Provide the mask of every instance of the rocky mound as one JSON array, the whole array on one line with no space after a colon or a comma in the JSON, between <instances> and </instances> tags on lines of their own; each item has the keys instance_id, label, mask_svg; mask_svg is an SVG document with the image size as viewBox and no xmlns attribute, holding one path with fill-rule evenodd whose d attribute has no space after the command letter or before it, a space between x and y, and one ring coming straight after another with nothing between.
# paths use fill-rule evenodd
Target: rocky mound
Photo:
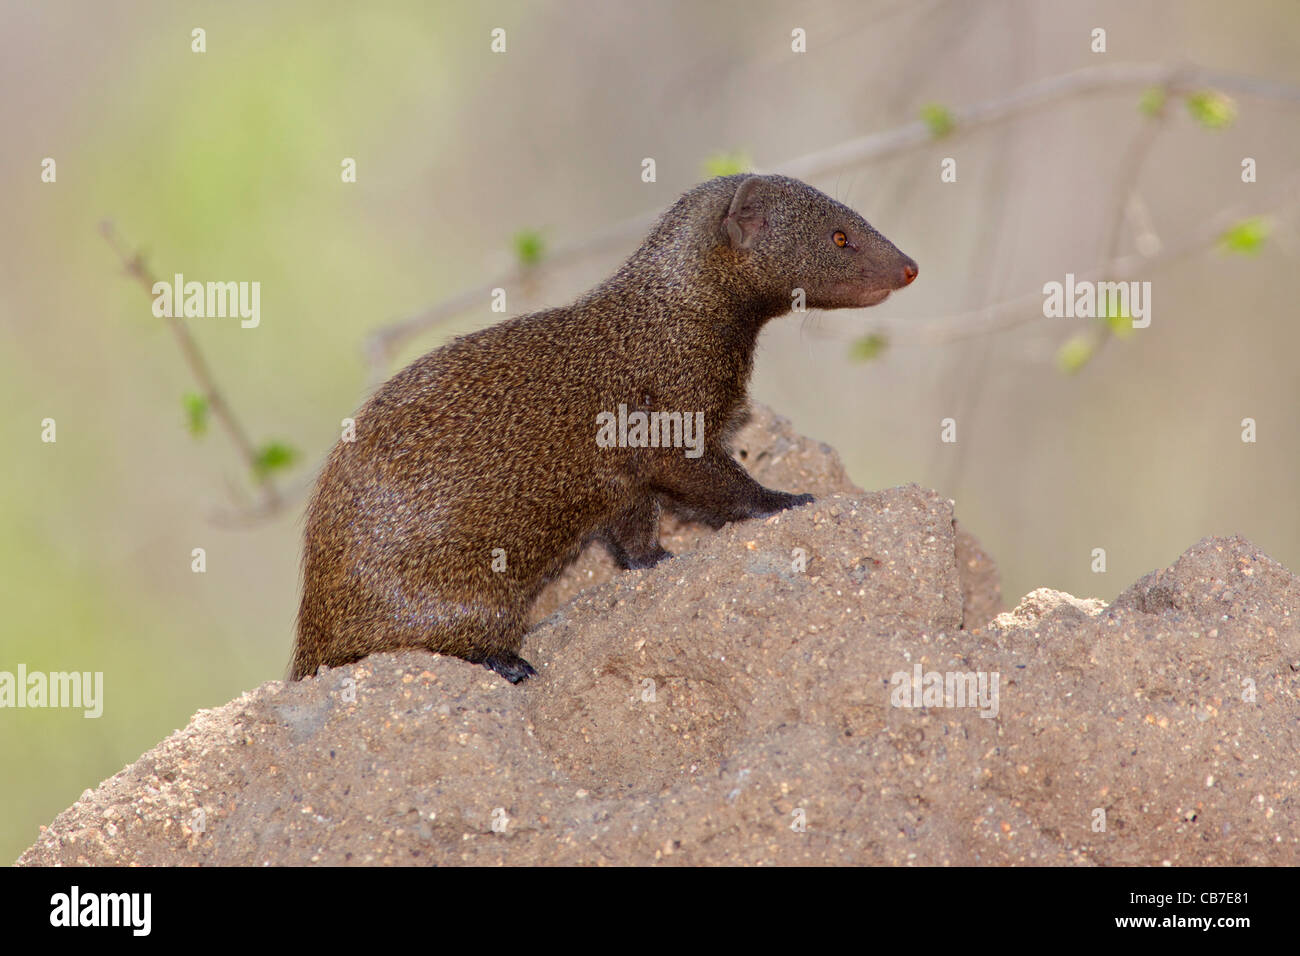
<instances>
[{"instance_id":1,"label":"rocky mound","mask_svg":"<svg viewBox=\"0 0 1300 956\"><path fill-rule=\"evenodd\" d=\"M1000 617L995 569L971 538L955 528L950 501L913 486L868 494L852 487L831 450L791 434L785 423L763 412L737 443L737 456L767 485L818 493L814 505L714 532L679 524L664 539L679 556L645 572L616 572L601 554L590 552L543 599L548 616L528 635L523 652L541 675L516 688L481 668L429 654L380 655L297 684L270 682L193 721L60 815L18 862L26 864L730 864L1295 864L1300 843L1300 704L1300 580L1243 539L1205 539L1167 569L1142 578L1110 607L1041 589Z\"/></svg>"}]
</instances>

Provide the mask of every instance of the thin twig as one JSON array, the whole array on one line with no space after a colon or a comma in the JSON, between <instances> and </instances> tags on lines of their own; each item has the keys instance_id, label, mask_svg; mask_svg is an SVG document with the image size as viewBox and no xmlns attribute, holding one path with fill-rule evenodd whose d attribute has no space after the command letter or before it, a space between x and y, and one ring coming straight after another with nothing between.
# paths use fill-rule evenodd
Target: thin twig
<instances>
[{"instance_id":1,"label":"thin twig","mask_svg":"<svg viewBox=\"0 0 1300 956\"><path fill-rule=\"evenodd\" d=\"M1124 235L1124 227L1128 221L1130 208L1147 159L1164 125L1170 90L1168 86L1159 86L1163 100L1156 112L1144 122L1126 151L1114 193L1111 224L1102 257L1112 262L1119 257ZM1089 338L1089 362L1114 336L1115 330L1108 320L1095 323Z\"/></svg>"},{"instance_id":2,"label":"thin twig","mask_svg":"<svg viewBox=\"0 0 1300 956\"><path fill-rule=\"evenodd\" d=\"M1081 95L1127 88L1163 87L1176 96L1209 87L1242 95L1300 103L1300 87L1245 75L1162 64L1117 64L1087 68L1035 81L1009 93L968 106L950 109L954 124L949 140L979 127L983 127ZM896 128L850 140L782 164L781 171L800 178L822 175L837 169L880 159L934 140L929 124L918 120Z\"/></svg>"},{"instance_id":3,"label":"thin twig","mask_svg":"<svg viewBox=\"0 0 1300 956\"><path fill-rule=\"evenodd\" d=\"M411 317L379 328L366 337L362 347L370 371L369 388L380 384L387 375L387 366L398 349L409 340L426 330L461 315L475 306L486 303L495 288L507 288L537 274L540 265L516 265L512 269L492 280L452 296ZM640 215L605 228L579 241L566 245L547 254L544 267L551 269L585 257L631 237L642 235L657 219L658 213Z\"/></svg>"},{"instance_id":4,"label":"thin twig","mask_svg":"<svg viewBox=\"0 0 1300 956\"><path fill-rule=\"evenodd\" d=\"M950 139L1075 96L1124 88L1160 86L1172 97L1205 88L1300 104L1300 87L1244 75L1157 64L1120 64L1089 68L1031 83L1002 96L950 111L955 123ZM458 293L411 317L379 327L362 342L371 388L383 381L393 356L407 342L427 330L452 319L487 301L494 289L513 285L561 266L640 238L658 216L648 212L617 223L549 252L543 265L517 265L494 279ZM223 515L222 524L251 525L277 514L287 503L269 475L259 474L256 451L218 386L188 327L176 316L168 320L180 348L212 411L261 485L263 498L256 506ZM782 163L774 171L809 179L890 156L935 141L929 124L915 120L896 128L847 141ZM935 345L1011 328L1041 318L1041 309L1025 311L1043 299L1036 291L919 328L910 319L905 327L876 326L887 333L891 345ZM1114 254L1091 273L1100 278L1121 278L1140 269L1148 272L1216 242L1231 222L1223 212L1190 241L1154 256ZM126 272L140 282L151 295L155 281L138 253L133 253L108 223L101 230L122 261ZM1130 180L1121 190L1121 204L1134 192L1137 170L1130 162ZM1140 137L1134 151L1139 168L1150 144ZM311 481L307 478L290 488L289 500L295 500ZM1110 233L1115 248L1124 222L1122 212Z\"/></svg>"},{"instance_id":5,"label":"thin twig","mask_svg":"<svg viewBox=\"0 0 1300 956\"><path fill-rule=\"evenodd\" d=\"M829 339L857 341L865 335L877 334L883 336L890 346L936 346L1003 331L1044 319L1042 308L1044 293L1033 291L977 309L932 320L902 319L876 322L864 331L859 327L850 334L834 330L812 328L813 333ZM1247 208L1267 208L1275 212L1300 204L1300 170L1290 176L1289 181L1269 197L1277 202L1258 201L1249 205L1236 203L1219 211L1187 240L1150 255L1135 253L1110 258L1081 273L1076 273L1076 283L1088 279L1095 281L1120 281L1147 275L1174 262L1216 245L1231 226L1247 216Z\"/></svg>"},{"instance_id":6,"label":"thin twig","mask_svg":"<svg viewBox=\"0 0 1300 956\"><path fill-rule=\"evenodd\" d=\"M282 501L274 483L269 475L259 473L257 453L243 426L235 415L218 386L207 362L189 328L178 315L167 316L167 322L212 414L228 435L251 472L259 482L263 493L263 508L274 510L281 506ZM113 223L105 219L100 226L101 233L122 261L125 273L139 282L151 297L156 280L146 265L142 254L132 250L118 234Z\"/></svg>"},{"instance_id":7,"label":"thin twig","mask_svg":"<svg viewBox=\"0 0 1300 956\"><path fill-rule=\"evenodd\" d=\"M1008 94L950 111L956 124L949 138L1076 96L1109 90L1161 86L1175 96L1207 87L1243 95L1300 103L1300 87L1245 75L1162 64L1119 64L1088 68L1030 83ZM393 356L408 340L487 301L495 288L506 288L542 268L552 269L597 251L640 238L658 214L643 214L610 226L591 236L554 250L542 266L517 266L490 281L461 292L413 316L378 328L366 338L362 346L369 371L369 388L382 381ZM854 139L781 163L775 171L810 180L845 167L867 163L932 142L935 136L927 123L917 120L895 128Z\"/></svg>"}]
</instances>

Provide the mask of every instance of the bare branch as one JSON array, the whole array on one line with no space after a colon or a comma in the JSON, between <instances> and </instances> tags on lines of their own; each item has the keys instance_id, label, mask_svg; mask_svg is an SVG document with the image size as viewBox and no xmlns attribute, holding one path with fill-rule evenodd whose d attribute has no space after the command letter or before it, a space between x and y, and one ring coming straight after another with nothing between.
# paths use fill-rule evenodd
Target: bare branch
<instances>
[{"instance_id":1,"label":"bare branch","mask_svg":"<svg viewBox=\"0 0 1300 956\"><path fill-rule=\"evenodd\" d=\"M269 475L259 474L257 453L244 428L233 412L217 384L209 366L190 330L180 317L174 315L167 318L167 322L212 414L229 436L245 463L260 483L263 495L263 507L275 509L281 505L281 498ZM106 220L99 225L101 233L122 261L125 273L135 279L151 297L156 279L149 271L141 254L133 251L118 234L113 223Z\"/></svg>"},{"instance_id":2,"label":"bare branch","mask_svg":"<svg viewBox=\"0 0 1300 956\"><path fill-rule=\"evenodd\" d=\"M931 320L903 319L877 322L864 331L859 327L850 335L831 330L820 331L821 337L856 341L864 335L881 334L891 346L935 346L1003 331L1037 321L1047 321L1042 312L1044 293L1033 291L970 311ZM1293 210L1300 206L1300 170L1265 200L1260 200L1250 206L1236 203L1219 211L1185 241L1168 247L1153 255L1138 253L1112 257L1077 275L1077 280L1116 281L1137 278L1215 246L1231 226L1248 215L1248 209Z\"/></svg>"},{"instance_id":3,"label":"bare branch","mask_svg":"<svg viewBox=\"0 0 1300 956\"><path fill-rule=\"evenodd\" d=\"M1005 95L950 111L956 125L949 138L1078 96L1119 89L1161 86L1176 96L1208 87L1243 95L1300 103L1300 87L1237 74L1159 64L1117 64L1088 68L1032 82ZM893 129L853 139L781 164L780 171L798 177L812 177L912 149L934 139L927 123L918 120Z\"/></svg>"},{"instance_id":4,"label":"bare branch","mask_svg":"<svg viewBox=\"0 0 1300 956\"><path fill-rule=\"evenodd\" d=\"M1118 64L1087 68L1030 83L1008 94L951 111L956 123L950 138L1074 97L1109 90L1161 86L1175 96L1207 87L1239 94L1300 104L1300 87L1245 75L1163 64ZM493 289L512 285L541 268L552 269L614 245L639 239L656 218L656 214L643 214L613 225L589 237L564 246L548 255L543 266L515 267L500 276L451 297L411 317L381 327L366 338L363 345L370 388L382 381L393 356L407 341L488 301ZM850 140L782 163L774 170L800 178L815 178L849 166L860 165L931 142L934 136L926 123L918 120L899 127Z\"/></svg>"},{"instance_id":5,"label":"bare branch","mask_svg":"<svg viewBox=\"0 0 1300 956\"><path fill-rule=\"evenodd\" d=\"M1300 102L1300 87L1245 75L1161 64L1119 64L1088 68L1036 81L1004 95L950 111L955 124L947 139L956 139L971 132L1074 97L1114 90L1159 86L1171 97L1206 88L1295 104ZM370 389L383 381L395 353L416 336L488 302L494 289L514 285L576 261L640 239L658 216L649 212L618 222L550 252L541 265L517 265L495 278L454 295L411 317L376 328L363 342ZM1125 219L1123 206L1135 196L1138 175L1155 135L1156 122L1142 130L1131 148L1117 192L1118 211L1108 232L1110 255L1089 273L1099 278L1120 279L1140 271L1148 272L1214 244L1238 215L1226 209L1188 241L1154 255L1137 254L1119 257L1118 247ZM873 328L887 336L891 345L935 345L998 332L1041 318L1042 293L1035 292L917 327L915 318L903 324L881 323ZM849 166L863 165L934 141L930 125L920 120L851 140L782 163L774 171L810 180ZM256 451L217 385L189 329L176 317L168 322L209 406L254 474L258 474ZM237 508L216 517L220 525L249 526L271 518L307 491L311 479L295 482L284 497L268 475L258 475L263 499L252 507ZM131 275L152 295L153 278L140 255L131 251L106 221L101 229Z\"/></svg>"}]
</instances>

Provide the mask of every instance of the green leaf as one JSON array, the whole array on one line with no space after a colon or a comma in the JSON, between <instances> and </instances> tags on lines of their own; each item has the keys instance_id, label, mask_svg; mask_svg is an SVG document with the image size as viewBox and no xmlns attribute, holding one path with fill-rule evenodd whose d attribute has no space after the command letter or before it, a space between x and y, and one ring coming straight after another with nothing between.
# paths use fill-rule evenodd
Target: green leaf
<instances>
[{"instance_id":1,"label":"green leaf","mask_svg":"<svg viewBox=\"0 0 1300 956\"><path fill-rule=\"evenodd\" d=\"M545 240L538 230L521 230L514 235L512 242L516 257L522 266L534 266L540 261L545 251Z\"/></svg>"},{"instance_id":2,"label":"green leaf","mask_svg":"<svg viewBox=\"0 0 1300 956\"><path fill-rule=\"evenodd\" d=\"M1066 341L1057 352L1056 359L1059 368L1064 372L1070 374L1078 372L1093 357L1095 346L1091 336L1084 334L1079 334Z\"/></svg>"},{"instance_id":3,"label":"green leaf","mask_svg":"<svg viewBox=\"0 0 1300 956\"><path fill-rule=\"evenodd\" d=\"M277 441L270 441L257 451L254 466L254 471L259 478L265 478L277 471L284 470L298 460L299 454L296 450L284 443Z\"/></svg>"},{"instance_id":4,"label":"green leaf","mask_svg":"<svg viewBox=\"0 0 1300 956\"><path fill-rule=\"evenodd\" d=\"M1127 306L1118 295L1102 295L1103 283L1098 282L1096 287L1098 291L1097 302L1098 308L1105 311L1100 317L1118 338L1127 338L1133 334L1132 316Z\"/></svg>"},{"instance_id":5,"label":"green leaf","mask_svg":"<svg viewBox=\"0 0 1300 956\"><path fill-rule=\"evenodd\" d=\"M940 104L931 103L921 107L920 116L929 128L932 136L937 139L945 136L952 132L956 125L955 118L947 107Z\"/></svg>"},{"instance_id":6,"label":"green leaf","mask_svg":"<svg viewBox=\"0 0 1300 956\"><path fill-rule=\"evenodd\" d=\"M1139 110L1147 116L1154 117L1162 113L1167 100L1167 92L1165 88L1160 86L1153 86L1144 91L1139 101Z\"/></svg>"},{"instance_id":7,"label":"green leaf","mask_svg":"<svg viewBox=\"0 0 1300 956\"><path fill-rule=\"evenodd\" d=\"M851 358L860 361L870 361L879 357L889 345L888 338L880 333L871 333L853 342L851 349Z\"/></svg>"},{"instance_id":8,"label":"green leaf","mask_svg":"<svg viewBox=\"0 0 1300 956\"><path fill-rule=\"evenodd\" d=\"M1230 227L1220 238L1221 245L1228 251L1248 255L1256 254L1267 238L1270 232L1270 221L1262 215L1245 219Z\"/></svg>"},{"instance_id":9,"label":"green leaf","mask_svg":"<svg viewBox=\"0 0 1300 956\"><path fill-rule=\"evenodd\" d=\"M1191 94L1187 98L1187 106L1193 118L1208 129L1221 129L1231 124L1236 118L1236 104L1232 99L1212 89Z\"/></svg>"},{"instance_id":10,"label":"green leaf","mask_svg":"<svg viewBox=\"0 0 1300 956\"><path fill-rule=\"evenodd\" d=\"M207 398L197 393L186 393L182 398L183 407L185 412L188 430L192 436L199 437L206 433L209 419L210 409Z\"/></svg>"},{"instance_id":11,"label":"green leaf","mask_svg":"<svg viewBox=\"0 0 1300 956\"><path fill-rule=\"evenodd\" d=\"M706 176L710 178L737 174L750 171L753 167L752 159L744 151L716 152L704 161L703 170Z\"/></svg>"}]
</instances>

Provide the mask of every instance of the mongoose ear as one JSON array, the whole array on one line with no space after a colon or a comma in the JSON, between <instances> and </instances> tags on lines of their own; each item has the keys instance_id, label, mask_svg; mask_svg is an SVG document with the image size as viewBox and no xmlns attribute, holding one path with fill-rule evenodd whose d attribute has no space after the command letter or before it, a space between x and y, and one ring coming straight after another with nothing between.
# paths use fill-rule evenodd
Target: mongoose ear
<instances>
[{"instance_id":1,"label":"mongoose ear","mask_svg":"<svg viewBox=\"0 0 1300 956\"><path fill-rule=\"evenodd\" d=\"M734 195L727 215L723 221L723 227L733 249L750 248L757 236L767 225L761 204L757 198L756 191L762 180L757 176L751 176L740 183Z\"/></svg>"}]
</instances>

